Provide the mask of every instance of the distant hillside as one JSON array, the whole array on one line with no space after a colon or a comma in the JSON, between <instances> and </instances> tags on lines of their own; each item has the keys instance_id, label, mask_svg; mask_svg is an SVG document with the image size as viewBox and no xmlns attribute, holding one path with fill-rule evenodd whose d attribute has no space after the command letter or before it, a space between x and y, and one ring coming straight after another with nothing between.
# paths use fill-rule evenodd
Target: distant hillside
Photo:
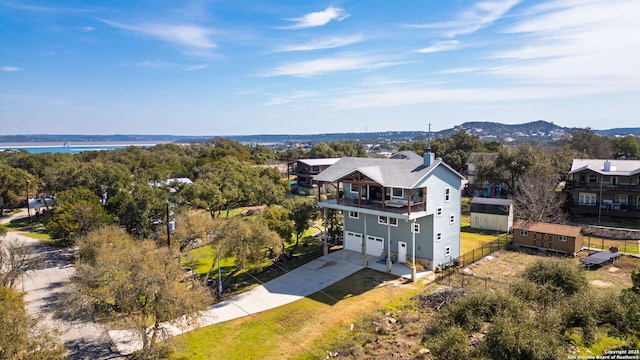
<instances>
[{"instance_id":1,"label":"distant hillside","mask_svg":"<svg viewBox=\"0 0 640 360\"><path fill-rule=\"evenodd\" d=\"M493 122L467 122L449 129L438 131L431 134L432 139L449 136L460 130L476 135L486 141L495 140L501 142L534 141L546 142L561 139L568 135L574 129L559 126L547 121L540 120L527 123L510 125ZM429 135L427 131L388 131L384 132L336 133L295 135L289 134L221 136L245 143L274 144L287 144L328 142L338 140L355 140L365 142L371 142L385 140L396 142L404 142L428 139ZM35 134L31 135L0 135L0 143L44 142L63 143L68 141L74 144L86 142L111 142L124 144L131 143L161 143L166 142L185 143L206 141L217 136L133 135L60 135ZM632 135L640 138L640 128L618 128L606 130L592 130L597 134L603 136L621 136Z\"/></svg>"}]
</instances>

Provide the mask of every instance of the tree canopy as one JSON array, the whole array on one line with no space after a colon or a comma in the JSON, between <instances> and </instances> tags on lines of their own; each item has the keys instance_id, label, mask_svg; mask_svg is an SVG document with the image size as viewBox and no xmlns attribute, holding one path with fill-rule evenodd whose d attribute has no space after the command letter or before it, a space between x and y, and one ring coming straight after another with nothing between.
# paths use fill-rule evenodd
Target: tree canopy
<instances>
[{"instance_id":1,"label":"tree canopy","mask_svg":"<svg viewBox=\"0 0 640 360\"><path fill-rule=\"evenodd\" d=\"M163 323L169 323L176 326L186 326L185 320L198 318L197 312L210 303L207 290L199 286L189 287L182 281L184 271L169 248L159 246L153 240L137 240L115 227L104 227L89 233L78 239L79 254L78 265L70 286L62 301L75 304L72 308L66 307L60 311L73 318L87 319L96 316L99 320L116 329L128 329L136 333L143 343L143 356L153 356L165 330Z\"/></svg>"}]
</instances>

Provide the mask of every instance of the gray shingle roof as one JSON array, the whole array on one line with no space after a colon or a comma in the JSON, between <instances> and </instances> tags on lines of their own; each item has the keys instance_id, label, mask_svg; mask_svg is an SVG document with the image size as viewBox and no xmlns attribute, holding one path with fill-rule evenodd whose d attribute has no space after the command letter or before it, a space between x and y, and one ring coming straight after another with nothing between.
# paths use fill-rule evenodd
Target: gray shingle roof
<instances>
[{"instance_id":1,"label":"gray shingle roof","mask_svg":"<svg viewBox=\"0 0 640 360\"><path fill-rule=\"evenodd\" d=\"M415 188L420 181L439 166L444 166L463 180L464 177L440 160L436 160L429 166L424 165L423 158L414 153L406 154L408 152L403 152L405 156L387 158L361 158L347 157L340 160L314 177L314 181L325 182L334 182L344 178L357 171L368 177L374 181L386 187L391 187L409 189Z\"/></svg>"}]
</instances>

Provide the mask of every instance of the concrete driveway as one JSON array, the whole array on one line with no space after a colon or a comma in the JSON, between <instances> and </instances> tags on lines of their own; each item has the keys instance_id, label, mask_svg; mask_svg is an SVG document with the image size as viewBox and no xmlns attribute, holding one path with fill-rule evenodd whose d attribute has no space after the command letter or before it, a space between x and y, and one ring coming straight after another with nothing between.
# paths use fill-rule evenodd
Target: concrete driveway
<instances>
[{"instance_id":1,"label":"concrete driveway","mask_svg":"<svg viewBox=\"0 0 640 360\"><path fill-rule=\"evenodd\" d=\"M197 324L181 324L177 326L170 324L163 324L169 336L175 336L197 328L207 326L257 313L285 305L317 292L343 279L364 268L361 256L355 253L350 253L344 260L341 250L327 255L314 260L251 290L237 296L214 305L204 311ZM108 331L118 351L123 354L129 354L141 348L141 341L128 331Z\"/></svg>"}]
</instances>

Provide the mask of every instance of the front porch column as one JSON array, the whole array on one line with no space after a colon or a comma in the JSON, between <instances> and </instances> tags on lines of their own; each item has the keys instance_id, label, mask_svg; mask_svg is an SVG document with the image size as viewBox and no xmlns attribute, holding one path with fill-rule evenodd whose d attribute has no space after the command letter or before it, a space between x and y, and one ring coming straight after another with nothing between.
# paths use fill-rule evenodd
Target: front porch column
<instances>
[{"instance_id":1,"label":"front porch column","mask_svg":"<svg viewBox=\"0 0 640 360\"><path fill-rule=\"evenodd\" d=\"M416 282L417 278L416 269L416 255L415 238L416 238L415 225L416 223L415 218L412 223L412 230L411 228L412 236L412 259L411 278L412 282Z\"/></svg>"},{"instance_id":2,"label":"front porch column","mask_svg":"<svg viewBox=\"0 0 640 360\"><path fill-rule=\"evenodd\" d=\"M328 255L327 233L327 208L323 208L323 221L324 233L323 231L324 236L323 255Z\"/></svg>"},{"instance_id":3,"label":"front porch column","mask_svg":"<svg viewBox=\"0 0 640 360\"><path fill-rule=\"evenodd\" d=\"M368 259L366 246L367 242L367 215L364 215L364 232L361 245L363 258L363 263L365 267L368 267Z\"/></svg>"},{"instance_id":4,"label":"front porch column","mask_svg":"<svg viewBox=\"0 0 640 360\"><path fill-rule=\"evenodd\" d=\"M391 229L390 222L390 218L387 218L387 228L388 232L387 241L387 270L390 274L392 269L391 252L391 245L390 233L391 235L390 227Z\"/></svg>"}]
</instances>

